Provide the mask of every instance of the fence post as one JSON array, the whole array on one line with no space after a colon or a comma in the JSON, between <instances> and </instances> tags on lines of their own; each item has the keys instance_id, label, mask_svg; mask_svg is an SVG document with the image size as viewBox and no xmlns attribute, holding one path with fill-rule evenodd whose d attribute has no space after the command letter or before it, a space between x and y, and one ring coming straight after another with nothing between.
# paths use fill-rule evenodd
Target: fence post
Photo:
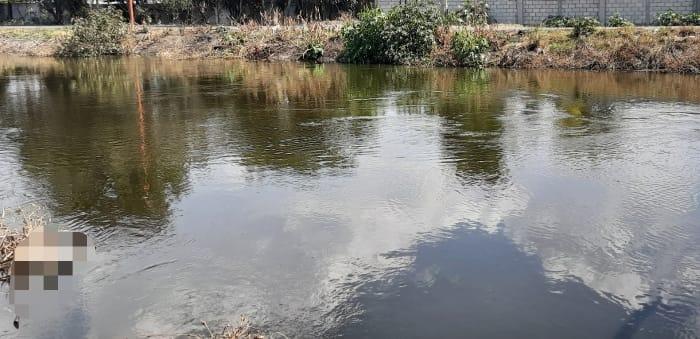
<instances>
[{"instance_id":1,"label":"fence post","mask_svg":"<svg viewBox=\"0 0 700 339\"><path fill-rule=\"evenodd\" d=\"M557 15L559 16L563 16L563 0L558 0L557 3Z\"/></svg>"},{"instance_id":2,"label":"fence post","mask_svg":"<svg viewBox=\"0 0 700 339\"><path fill-rule=\"evenodd\" d=\"M650 23L651 25L651 9L650 0L645 0L645 24L649 25Z\"/></svg>"},{"instance_id":3,"label":"fence post","mask_svg":"<svg viewBox=\"0 0 700 339\"><path fill-rule=\"evenodd\" d=\"M600 21L602 25L607 26L607 0L599 0L598 7L599 5L599 21Z\"/></svg>"},{"instance_id":4,"label":"fence post","mask_svg":"<svg viewBox=\"0 0 700 339\"><path fill-rule=\"evenodd\" d=\"M525 24L524 19L524 0L517 0L516 4L517 10L517 16L516 20L518 24L524 25Z\"/></svg>"}]
</instances>

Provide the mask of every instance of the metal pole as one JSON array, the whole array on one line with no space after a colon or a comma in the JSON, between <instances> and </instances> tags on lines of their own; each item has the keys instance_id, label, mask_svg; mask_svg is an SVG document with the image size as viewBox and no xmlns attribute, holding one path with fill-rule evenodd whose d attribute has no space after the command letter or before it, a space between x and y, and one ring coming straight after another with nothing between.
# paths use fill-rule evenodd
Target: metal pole
<instances>
[{"instance_id":1,"label":"metal pole","mask_svg":"<svg viewBox=\"0 0 700 339\"><path fill-rule=\"evenodd\" d=\"M135 21L134 9L134 5L133 1L135 0L128 0L128 8L130 24L130 28L132 32L133 32Z\"/></svg>"},{"instance_id":2,"label":"metal pole","mask_svg":"<svg viewBox=\"0 0 700 339\"><path fill-rule=\"evenodd\" d=\"M607 26L607 0L599 0L599 20L602 25Z\"/></svg>"}]
</instances>

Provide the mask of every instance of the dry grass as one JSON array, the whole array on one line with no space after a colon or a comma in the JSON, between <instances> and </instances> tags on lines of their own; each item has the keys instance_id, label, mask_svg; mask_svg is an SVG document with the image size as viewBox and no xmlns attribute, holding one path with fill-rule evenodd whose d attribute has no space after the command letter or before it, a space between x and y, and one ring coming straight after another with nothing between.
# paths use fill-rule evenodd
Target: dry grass
<instances>
[{"instance_id":1,"label":"dry grass","mask_svg":"<svg viewBox=\"0 0 700 339\"><path fill-rule=\"evenodd\" d=\"M220 330L212 330L205 320L201 322L206 331L205 335L190 334L180 335L149 335L145 338L163 339L168 338L186 338L184 337L202 339L250 339L281 338L288 339L288 337L282 333L278 332L273 333L269 336L263 335L261 331L253 327L250 321L246 316L242 315L237 325L228 324Z\"/></svg>"},{"instance_id":2,"label":"dry grass","mask_svg":"<svg viewBox=\"0 0 700 339\"><path fill-rule=\"evenodd\" d=\"M12 210L5 210L4 208L0 214L0 282L8 282L10 279L10 268L14 259L14 251L18 244L25 239L32 231L40 229L46 225L47 221L46 215L43 209L36 205L31 204L23 207Z\"/></svg>"},{"instance_id":3,"label":"dry grass","mask_svg":"<svg viewBox=\"0 0 700 339\"><path fill-rule=\"evenodd\" d=\"M492 25L477 30L488 38L492 46L487 65L491 67L531 69L535 68L671 72L700 74L700 27L682 27L654 28L646 27L602 28L590 36L580 39L569 38L570 29L553 29L526 27L515 25ZM288 18L277 11L262 14L262 24L252 20L237 26L157 27L138 29L129 42L130 54L165 57L175 59L214 58L233 58L276 61L297 60L311 45L323 47L324 52L320 62L334 62L344 47L339 36L342 25L353 19L347 15L336 21L308 22L300 18ZM50 55L66 31L59 29L15 29L0 31L0 54L39 55ZM451 35L461 27L446 27L438 31L438 42L428 62L436 66L456 66L450 50Z\"/></svg>"},{"instance_id":4,"label":"dry grass","mask_svg":"<svg viewBox=\"0 0 700 339\"><path fill-rule=\"evenodd\" d=\"M497 47L490 60L490 66L509 68L547 68L626 71L651 71L700 74L700 27L683 27L681 28L662 28L658 29L636 28L602 29L589 37L577 40L569 38L565 30L535 30L509 33L511 37L507 43Z\"/></svg>"}]
</instances>

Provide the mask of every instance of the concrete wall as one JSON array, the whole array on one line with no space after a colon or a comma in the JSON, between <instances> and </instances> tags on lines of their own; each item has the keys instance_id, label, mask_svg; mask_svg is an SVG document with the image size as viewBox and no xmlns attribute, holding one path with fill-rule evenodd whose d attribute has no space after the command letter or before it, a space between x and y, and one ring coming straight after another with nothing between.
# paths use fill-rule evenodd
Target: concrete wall
<instances>
[{"instance_id":1,"label":"concrete wall","mask_svg":"<svg viewBox=\"0 0 700 339\"><path fill-rule=\"evenodd\" d=\"M548 16L559 15L574 17L581 17L585 16L597 18L600 22L605 22L609 16L618 13L625 18L639 24L652 24L658 13L671 9L681 13L700 12L700 0L487 0L490 6L492 18L499 23L522 23L528 25L538 25ZM462 7L463 0L436 0L443 6L450 10L456 10ZM377 5L385 10L406 0L376 0Z\"/></svg>"}]
</instances>

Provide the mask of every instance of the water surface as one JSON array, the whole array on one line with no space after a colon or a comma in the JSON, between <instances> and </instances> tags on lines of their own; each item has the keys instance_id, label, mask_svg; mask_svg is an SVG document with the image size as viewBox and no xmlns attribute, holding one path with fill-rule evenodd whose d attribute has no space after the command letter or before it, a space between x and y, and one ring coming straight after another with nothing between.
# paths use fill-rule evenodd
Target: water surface
<instances>
[{"instance_id":1,"label":"water surface","mask_svg":"<svg viewBox=\"0 0 700 339\"><path fill-rule=\"evenodd\" d=\"M696 338L700 329L700 78L678 75L406 68L394 67L120 59L71 60L3 58L0 65L0 203L4 208L33 202L46 206L55 224L64 229L84 231L95 239L100 257L80 282L81 297L58 314L25 320L18 332L11 324L14 317L5 300L0 325L3 334L33 337L138 337L202 332L201 319L220 327L244 314L266 332L280 331L290 337L658 338L663 337Z\"/></svg>"}]
</instances>

